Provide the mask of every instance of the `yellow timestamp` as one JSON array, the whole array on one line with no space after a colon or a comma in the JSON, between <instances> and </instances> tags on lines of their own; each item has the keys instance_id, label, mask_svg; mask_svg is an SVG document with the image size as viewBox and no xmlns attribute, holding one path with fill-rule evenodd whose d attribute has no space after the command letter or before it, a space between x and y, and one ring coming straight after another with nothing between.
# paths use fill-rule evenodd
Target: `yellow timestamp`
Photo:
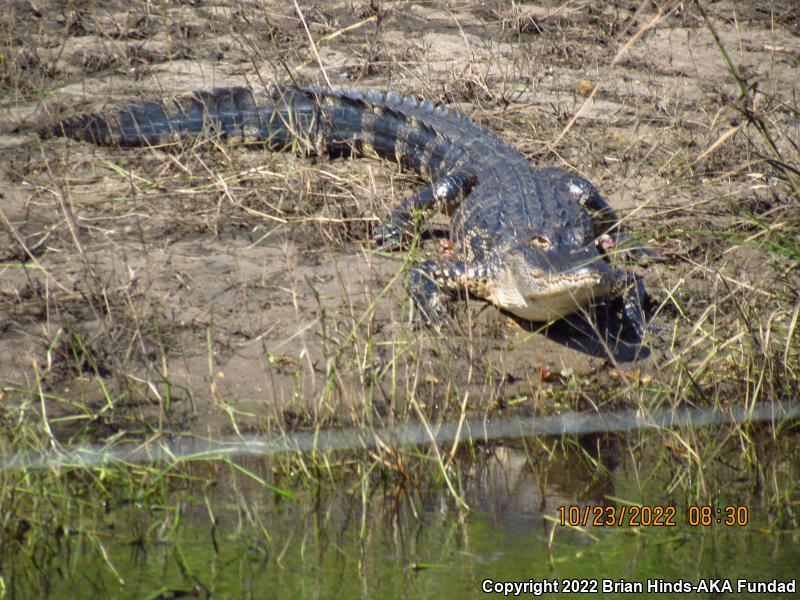
<instances>
[{"instance_id":1,"label":"yellow timestamp","mask_svg":"<svg viewBox=\"0 0 800 600\"><path fill-rule=\"evenodd\" d=\"M689 506L687 513L687 521L690 526L703 526L722 525L730 527L743 527L747 525L749 521L749 508L744 505L726 505L717 507L710 505L702 505L698 506Z\"/></svg>"},{"instance_id":2,"label":"yellow timestamp","mask_svg":"<svg viewBox=\"0 0 800 600\"><path fill-rule=\"evenodd\" d=\"M563 505L558 507L558 521L562 526L629 527L676 527L680 521L677 507L670 505L622 505L617 506L583 505ZM699 526L706 527L716 525L732 527L745 527L749 521L749 507L742 505L726 505L722 506L702 505L692 505L687 507L684 522L690 526Z\"/></svg>"}]
</instances>

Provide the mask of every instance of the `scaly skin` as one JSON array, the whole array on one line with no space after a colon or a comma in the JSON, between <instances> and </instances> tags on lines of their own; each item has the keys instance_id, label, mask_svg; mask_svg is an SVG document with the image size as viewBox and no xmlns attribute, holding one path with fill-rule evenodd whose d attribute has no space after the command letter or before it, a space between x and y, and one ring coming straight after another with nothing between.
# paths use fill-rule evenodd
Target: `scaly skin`
<instances>
[{"instance_id":1,"label":"scaly skin","mask_svg":"<svg viewBox=\"0 0 800 600\"><path fill-rule=\"evenodd\" d=\"M412 231L413 214L444 208L452 215L451 238L456 256L421 263L412 274L409 290L427 321L439 323L446 319L448 301L453 290L464 289L522 318L535 321L548 321L566 316L594 300L625 292L624 312L638 337L644 329L640 305L645 293L640 280L629 274L613 270L596 242L605 229L618 230L618 218L590 182L559 168L535 168L517 151L468 119L431 103L373 91L343 90L273 85L259 94L247 88L218 89L177 99L134 104L108 113L73 117L40 131L42 137L63 136L104 145L135 146L170 144L188 138L215 136L225 140L261 144L275 150L296 146L308 152L336 155L353 153L396 161L431 182L431 186L407 199L375 233L384 248L397 247Z\"/></svg>"}]
</instances>

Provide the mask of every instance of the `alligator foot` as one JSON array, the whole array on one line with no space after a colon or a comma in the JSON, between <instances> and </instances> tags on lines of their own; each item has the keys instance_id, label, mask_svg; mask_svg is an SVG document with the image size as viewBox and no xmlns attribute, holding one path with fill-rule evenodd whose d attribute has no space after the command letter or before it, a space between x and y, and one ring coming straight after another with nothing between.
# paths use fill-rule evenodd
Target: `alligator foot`
<instances>
[{"instance_id":1,"label":"alligator foot","mask_svg":"<svg viewBox=\"0 0 800 600\"><path fill-rule=\"evenodd\" d=\"M377 249L380 251L391 251L398 250L406 246L413 235L414 227L407 219L397 219L393 218L389 223L381 223L374 227L372 231L372 238L378 244Z\"/></svg>"},{"instance_id":2,"label":"alligator foot","mask_svg":"<svg viewBox=\"0 0 800 600\"><path fill-rule=\"evenodd\" d=\"M412 298L421 314L426 325L439 329L448 324L452 324L449 318L449 307L453 292L462 287L458 280L464 277L465 267L463 262L458 260L449 260L445 261L426 261L413 268L408 285L409 294Z\"/></svg>"},{"instance_id":3,"label":"alligator foot","mask_svg":"<svg viewBox=\"0 0 800 600\"><path fill-rule=\"evenodd\" d=\"M648 328L645 317L644 310L647 294L643 281L639 276L629 271L617 270L612 287L612 293L621 298L623 318L623 336L626 331L633 332L636 342L641 342Z\"/></svg>"},{"instance_id":4,"label":"alligator foot","mask_svg":"<svg viewBox=\"0 0 800 600\"><path fill-rule=\"evenodd\" d=\"M440 285L426 273L418 269L413 269L408 286L409 293L421 315L424 324L439 330L448 323L448 313L447 308L450 299L448 293L442 289Z\"/></svg>"}]
</instances>

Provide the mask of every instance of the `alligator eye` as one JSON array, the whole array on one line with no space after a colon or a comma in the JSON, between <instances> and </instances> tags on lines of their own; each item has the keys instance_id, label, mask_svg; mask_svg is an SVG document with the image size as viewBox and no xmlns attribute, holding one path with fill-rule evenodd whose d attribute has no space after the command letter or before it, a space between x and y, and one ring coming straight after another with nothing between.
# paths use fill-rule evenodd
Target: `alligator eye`
<instances>
[{"instance_id":1,"label":"alligator eye","mask_svg":"<svg viewBox=\"0 0 800 600\"><path fill-rule=\"evenodd\" d=\"M550 250L551 245L550 240L545 236L540 235L536 235L530 239L530 243L534 246L544 251Z\"/></svg>"}]
</instances>

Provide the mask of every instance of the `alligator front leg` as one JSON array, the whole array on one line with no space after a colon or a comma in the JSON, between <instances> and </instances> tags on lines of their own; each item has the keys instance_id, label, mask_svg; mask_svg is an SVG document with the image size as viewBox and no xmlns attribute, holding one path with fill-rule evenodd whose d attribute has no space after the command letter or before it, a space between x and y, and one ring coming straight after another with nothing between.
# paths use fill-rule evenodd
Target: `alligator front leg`
<instances>
[{"instance_id":1,"label":"alligator front leg","mask_svg":"<svg viewBox=\"0 0 800 600\"><path fill-rule=\"evenodd\" d=\"M393 211L389 222L378 226L373 231L373 238L379 245L378 250L391 250L399 248L414 235L413 215L419 212L428 212L434 209L445 207L451 209L468 193L475 182L475 176L467 171L459 170L454 170L435 180L432 186L421 191L404 200L400 207Z\"/></svg>"},{"instance_id":2,"label":"alligator front leg","mask_svg":"<svg viewBox=\"0 0 800 600\"><path fill-rule=\"evenodd\" d=\"M463 287L461 283L465 279L466 269L463 261L453 260L445 262L426 261L414 267L409 280L408 289L409 293L421 314L424 322L435 327L441 327L447 323L448 312L447 308L451 299L453 292Z\"/></svg>"}]
</instances>

